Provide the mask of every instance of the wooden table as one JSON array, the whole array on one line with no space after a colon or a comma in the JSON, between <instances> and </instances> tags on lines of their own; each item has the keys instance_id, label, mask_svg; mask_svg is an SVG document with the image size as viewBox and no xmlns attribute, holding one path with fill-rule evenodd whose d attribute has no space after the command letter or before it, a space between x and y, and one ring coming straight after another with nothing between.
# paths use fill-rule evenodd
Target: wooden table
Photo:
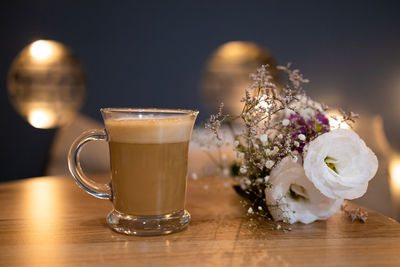
<instances>
[{"instance_id":1,"label":"wooden table","mask_svg":"<svg viewBox=\"0 0 400 267\"><path fill-rule=\"evenodd\" d=\"M295 224L291 232L273 231L268 227L251 230L243 224L248 223L239 198L230 187L226 187L226 180L218 178L201 178L189 181L187 207L192 216L192 221L188 229L171 235L152 237L125 236L110 230L105 223L105 216L111 209L111 203L91 197L76 186L72 178L64 177L41 177L0 184L0 265L6 266L37 265L43 266L72 265L146 266L151 265L174 266L206 266L255 266L275 265L279 266L294 265L316 266L331 265L400 265L400 223L370 210L367 223L353 222L341 212L326 221L322 221L307 225Z\"/></svg>"}]
</instances>

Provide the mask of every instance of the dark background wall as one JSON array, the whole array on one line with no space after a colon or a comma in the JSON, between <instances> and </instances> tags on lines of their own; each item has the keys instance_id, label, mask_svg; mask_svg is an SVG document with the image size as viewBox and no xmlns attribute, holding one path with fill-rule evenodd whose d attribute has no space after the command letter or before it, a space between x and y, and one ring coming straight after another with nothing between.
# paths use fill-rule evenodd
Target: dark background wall
<instances>
[{"instance_id":1,"label":"dark background wall","mask_svg":"<svg viewBox=\"0 0 400 267\"><path fill-rule=\"evenodd\" d=\"M361 113L380 114L384 117L386 130L393 145L400 148L400 122L399 118L400 82L400 2L395 1L141 1L2 1L0 11L0 92L1 126L0 181L42 175L47 153L54 131L34 129L17 114L8 101L6 84L7 72L13 59L23 47L38 39L52 39L62 42L74 50L86 69L88 81L88 95L82 113L100 120L99 108L108 106L196 108L201 111L201 119L205 119L210 111L206 110L198 89L203 67L209 54L224 42L235 40L253 41L268 48L281 65L291 60L311 81L308 90L311 96L343 105Z\"/></svg>"}]
</instances>

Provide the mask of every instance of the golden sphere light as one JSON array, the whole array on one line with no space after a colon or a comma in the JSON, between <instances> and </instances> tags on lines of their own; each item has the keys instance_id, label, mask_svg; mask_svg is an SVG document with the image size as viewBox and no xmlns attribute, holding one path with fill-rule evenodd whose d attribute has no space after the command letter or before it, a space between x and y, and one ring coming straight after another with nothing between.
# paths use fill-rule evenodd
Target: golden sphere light
<instances>
[{"instance_id":1,"label":"golden sphere light","mask_svg":"<svg viewBox=\"0 0 400 267\"><path fill-rule=\"evenodd\" d=\"M224 102L224 109L229 113L240 113L243 103L239 101L245 95L245 90L250 84L249 74L255 73L257 68L264 64L269 64L271 67L271 73L277 83L279 80L279 75L276 69L276 62L270 54L268 50L252 42L236 41L231 41L222 45L215 50L206 63L202 85L202 93L209 107L212 108L218 107L220 102Z\"/></svg>"},{"instance_id":2,"label":"golden sphere light","mask_svg":"<svg viewBox=\"0 0 400 267\"><path fill-rule=\"evenodd\" d=\"M11 65L8 77L8 93L11 102L20 115L24 117L33 127L45 129L58 127L67 123L71 120L82 105L86 89L85 75L81 65L73 54L70 49L58 42L49 40L38 40L25 47L17 56Z\"/></svg>"}]
</instances>

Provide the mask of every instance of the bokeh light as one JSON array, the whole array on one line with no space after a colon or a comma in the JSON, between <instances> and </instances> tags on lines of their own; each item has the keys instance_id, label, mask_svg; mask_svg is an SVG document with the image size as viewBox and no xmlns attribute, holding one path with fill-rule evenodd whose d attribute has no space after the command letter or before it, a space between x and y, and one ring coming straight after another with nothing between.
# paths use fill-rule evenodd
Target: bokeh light
<instances>
[{"instance_id":1,"label":"bokeh light","mask_svg":"<svg viewBox=\"0 0 400 267\"><path fill-rule=\"evenodd\" d=\"M332 110L328 112L329 126L330 124L331 129L337 129L339 128L344 129L348 129L352 128L345 122L342 122L343 116L339 113L341 112L334 110Z\"/></svg>"},{"instance_id":2,"label":"bokeh light","mask_svg":"<svg viewBox=\"0 0 400 267\"><path fill-rule=\"evenodd\" d=\"M243 107L243 103L239 100L245 95L245 89L252 83L248 75L256 72L257 68L264 64L269 64L271 67L271 73L277 83L280 80L275 61L268 51L268 50L252 42L236 41L232 41L224 44L219 47L212 53L205 66L204 75L201 87L201 93L204 97L206 103L210 110L214 110L219 106L220 102L224 102L224 108L225 112L238 115Z\"/></svg>"},{"instance_id":3,"label":"bokeh light","mask_svg":"<svg viewBox=\"0 0 400 267\"><path fill-rule=\"evenodd\" d=\"M52 57L53 56L55 51L55 47L51 42L42 40L40 40L31 44L30 49L30 53L32 56L34 58L39 61L45 61Z\"/></svg>"},{"instance_id":4,"label":"bokeh light","mask_svg":"<svg viewBox=\"0 0 400 267\"><path fill-rule=\"evenodd\" d=\"M393 194L399 197L400 197L400 157L393 157L390 161L389 167L390 175L390 187L392 191L392 195Z\"/></svg>"},{"instance_id":5,"label":"bokeh light","mask_svg":"<svg viewBox=\"0 0 400 267\"><path fill-rule=\"evenodd\" d=\"M76 58L68 48L59 42L48 40L38 40L27 46L20 52L14 60L9 71L8 82L8 91L10 100L15 108L33 127L40 128L55 128L66 124L71 121L73 117L82 105L86 90L85 75L82 67Z\"/></svg>"}]
</instances>

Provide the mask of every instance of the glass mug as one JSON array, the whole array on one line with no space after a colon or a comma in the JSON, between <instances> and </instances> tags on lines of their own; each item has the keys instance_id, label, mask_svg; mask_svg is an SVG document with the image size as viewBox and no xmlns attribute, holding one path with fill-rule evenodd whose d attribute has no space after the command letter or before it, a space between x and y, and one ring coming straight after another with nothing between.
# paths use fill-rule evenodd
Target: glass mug
<instances>
[{"instance_id":1,"label":"glass mug","mask_svg":"<svg viewBox=\"0 0 400 267\"><path fill-rule=\"evenodd\" d=\"M184 209L186 194L187 171L189 142L198 111L185 110L157 109L105 108L101 110L106 129L86 131L74 141L69 151L68 160L69 169L77 184L90 194L98 198L112 200L114 210L107 215L107 223L115 231L126 234L143 235L152 235L167 234L184 229L190 221L190 214ZM107 184L100 184L89 179L83 172L79 160L79 154L83 145L88 142L98 140L107 141L109 145L111 168L111 182Z\"/></svg>"}]
</instances>

